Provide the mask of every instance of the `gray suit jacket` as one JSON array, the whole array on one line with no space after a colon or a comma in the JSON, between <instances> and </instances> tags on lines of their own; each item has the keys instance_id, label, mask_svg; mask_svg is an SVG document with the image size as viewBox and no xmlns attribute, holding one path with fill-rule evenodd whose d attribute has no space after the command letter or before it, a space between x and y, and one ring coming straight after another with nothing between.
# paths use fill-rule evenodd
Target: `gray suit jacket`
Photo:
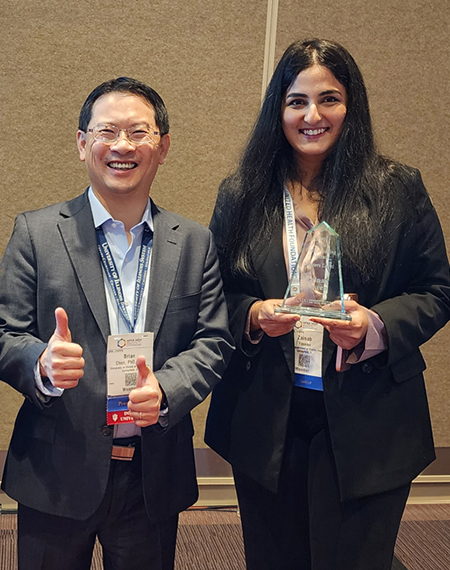
<instances>
[{"instance_id":1,"label":"gray suit jacket","mask_svg":"<svg viewBox=\"0 0 450 570\"><path fill-rule=\"evenodd\" d=\"M20 503L43 512L84 520L97 509L104 495L108 478L112 441L112 429L106 425L106 344L109 326L103 279L89 201L86 193L71 201L19 215L0 266L0 377L26 397L17 417L3 477L3 489ZM215 249L210 232L201 225L153 206L154 234L146 323L146 330L155 332L154 371L167 399L169 410L169 427L162 432L152 427L143 429L142 440L144 491L150 517L155 520L170 516L195 502L197 495L192 444L193 427L189 411L203 400L221 376L232 351L232 340L227 328L227 314ZM82 345L85 362L84 376L77 387L46 403L36 396L33 369L55 328L54 309L59 306L66 309L73 341Z\"/></svg>"}]
</instances>

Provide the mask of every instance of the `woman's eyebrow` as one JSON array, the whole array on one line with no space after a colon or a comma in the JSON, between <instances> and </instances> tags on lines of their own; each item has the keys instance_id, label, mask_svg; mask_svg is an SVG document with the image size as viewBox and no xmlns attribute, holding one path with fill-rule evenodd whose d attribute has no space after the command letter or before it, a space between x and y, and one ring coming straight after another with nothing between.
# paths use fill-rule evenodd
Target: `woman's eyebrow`
<instances>
[{"instance_id":1,"label":"woman's eyebrow","mask_svg":"<svg viewBox=\"0 0 450 570\"><path fill-rule=\"evenodd\" d=\"M301 97L308 98L308 96L306 94L302 93L290 93L286 96L286 100L287 99L295 97Z\"/></svg>"},{"instance_id":2,"label":"woman's eyebrow","mask_svg":"<svg viewBox=\"0 0 450 570\"><path fill-rule=\"evenodd\" d=\"M319 96L321 96L333 94L341 94L340 90L336 89L330 89L319 93ZM286 96L286 100L287 99L295 97L299 97L308 98L308 95L303 93L290 93Z\"/></svg>"}]
</instances>

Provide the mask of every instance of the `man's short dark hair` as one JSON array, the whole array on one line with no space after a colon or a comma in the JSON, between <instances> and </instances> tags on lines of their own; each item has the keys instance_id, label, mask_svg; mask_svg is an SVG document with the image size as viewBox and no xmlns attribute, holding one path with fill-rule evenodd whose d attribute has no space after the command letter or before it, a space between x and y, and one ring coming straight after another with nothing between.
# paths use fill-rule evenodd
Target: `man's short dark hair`
<instances>
[{"instance_id":1,"label":"man's short dark hair","mask_svg":"<svg viewBox=\"0 0 450 570\"><path fill-rule=\"evenodd\" d=\"M159 94L145 83L129 77L121 77L106 81L94 89L89 95L83 105L79 117L79 130L86 132L89 123L91 119L93 106L96 100L105 94L115 92L130 93L144 99L154 108L156 124L160 131L161 137L169 132L169 122L167 110L163 101Z\"/></svg>"}]
</instances>

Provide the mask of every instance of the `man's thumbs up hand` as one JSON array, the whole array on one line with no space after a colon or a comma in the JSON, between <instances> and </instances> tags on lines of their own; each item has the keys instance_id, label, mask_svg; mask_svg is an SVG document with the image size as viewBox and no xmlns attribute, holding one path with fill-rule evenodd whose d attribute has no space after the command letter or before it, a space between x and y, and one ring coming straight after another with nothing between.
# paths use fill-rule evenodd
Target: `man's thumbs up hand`
<instances>
[{"instance_id":1,"label":"man's thumbs up hand","mask_svg":"<svg viewBox=\"0 0 450 570\"><path fill-rule=\"evenodd\" d=\"M138 370L137 383L137 387L129 393L129 397L128 408L132 413L135 423L138 427L144 427L158 423L161 403L163 394L158 382L151 369L147 366L146 361L144 356L138 356L136 363Z\"/></svg>"},{"instance_id":2,"label":"man's thumbs up hand","mask_svg":"<svg viewBox=\"0 0 450 570\"><path fill-rule=\"evenodd\" d=\"M55 319L56 323L55 330L48 343L47 347L41 355L39 359L41 376L49 378L53 385L58 388L67 389L72 388L77 386L79 380L83 375L84 360L82 356L83 350L80 345L73 343L69 326L67 312L60 307L55 310Z\"/></svg>"}]
</instances>

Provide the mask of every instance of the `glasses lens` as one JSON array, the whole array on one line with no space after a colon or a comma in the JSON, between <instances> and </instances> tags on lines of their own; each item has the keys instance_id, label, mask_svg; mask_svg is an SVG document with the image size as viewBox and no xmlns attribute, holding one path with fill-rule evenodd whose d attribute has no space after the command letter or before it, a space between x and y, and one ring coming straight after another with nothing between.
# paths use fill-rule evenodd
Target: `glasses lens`
<instances>
[{"instance_id":1,"label":"glasses lens","mask_svg":"<svg viewBox=\"0 0 450 570\"><path fill-rule=\"evenodd\" d=\"M120 130L113 126L100 125L93 128L93 135L95 139L100 141L107 142L112 142L116 140Z\"/></svg>"},{"instance_id":2,"label":"glasses lens","mask_svg":"<svg viewBox=\"0 0 450 570\"><path fill-rule=\"evenodd\" d=\"M128 137L131 142L139 144L140 143L150 142L153 140L150 131L141 128L129 132Z\"/></svg>"},{"instance_id":3,"label":"glasses lens","mask_svg":"<svg viewBox=\"0 0 450 570\"><path fill-rule=\"evenodd\" d=\"M128 137L131 142L137 144L150 143L155 141L156 137L159 133L153 129L151 130L144 128L138 128L128 132Z\"/></svg>"}]
</instances>

